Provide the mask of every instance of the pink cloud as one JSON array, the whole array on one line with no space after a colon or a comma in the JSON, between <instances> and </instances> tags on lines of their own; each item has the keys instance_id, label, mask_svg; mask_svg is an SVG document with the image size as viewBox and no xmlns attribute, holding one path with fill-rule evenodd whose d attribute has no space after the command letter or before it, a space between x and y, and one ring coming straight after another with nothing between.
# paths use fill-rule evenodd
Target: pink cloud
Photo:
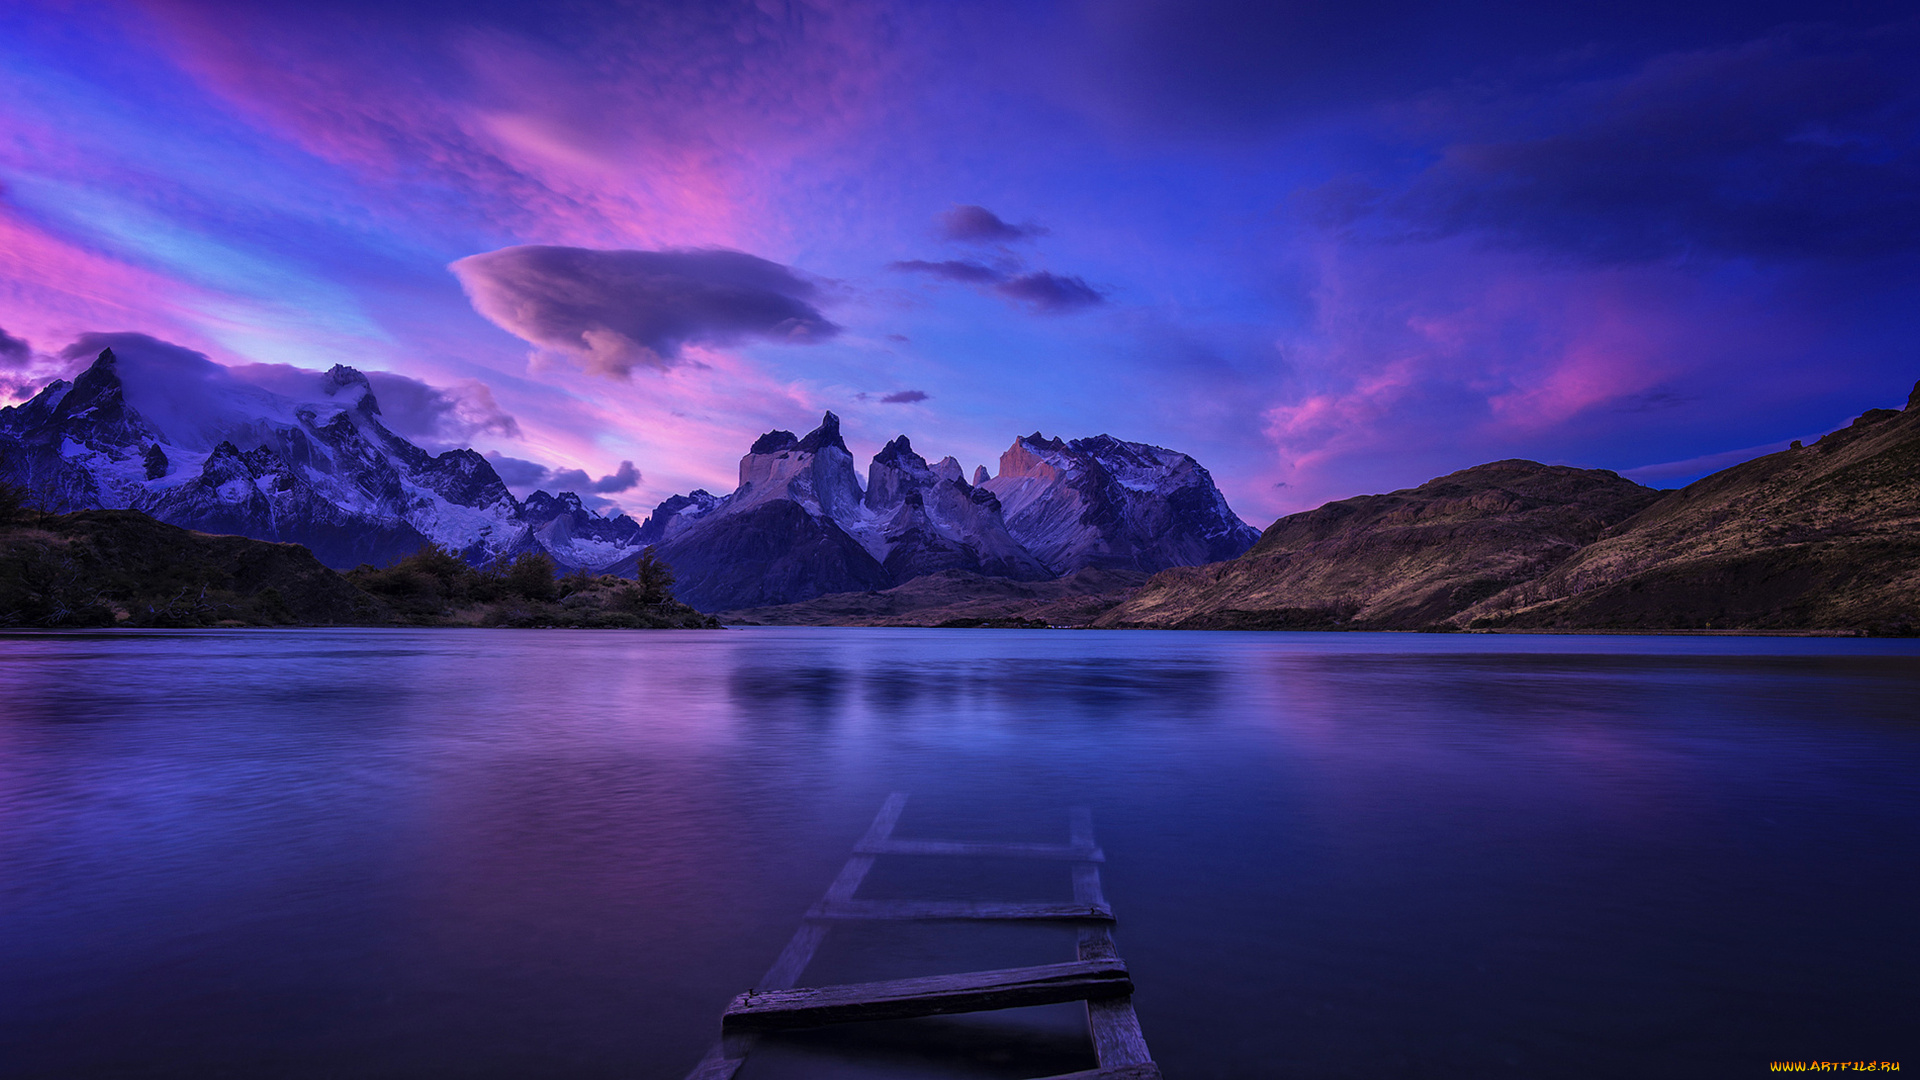
<instances>
[{"instance_id":1,"label":"pink cloud","mask_svg":"<svg viewBox=\"0 0 1920 1080\"><path fill-rule=\"evenodd\" d=\"M1645 463L1631 457L1638 438L1672 437L1690 413L1668 413L1700 385L1739 380L1756 368L1781 373L1799 368L1818 335L1801 312L1770 307L1764 288L1727 289L1714 278L1663 265L1611 269L1547 264L1529 255L1485 250L1450 241L1388 248L1319 249L1312 324L1280 341L1290 391L1263 412L1264 430L1277 456L1266 477L1272 509L1285 513L1351 495L1403 487L1476 463L1514 456L1617 469Z\"/></svg>"},{"instance_id":2,"label":"pink cloud","mask_svg":"<svg viewBox=\"0 0 1920 1080\"><path fill-rule=\"evenodd\" d=\"M884 86L899 75L897 57L883 47L889 15L868 4L800 5L781 16L745 8L640 6L589 24L542 27L573 39L560 48L511 27L416 17L227 9L214 12L157 0L148 7L175 62L254 122L312 154L353 170L365 180L411 193L405 209L530 240L600 246L722 244L755 248L781 226L767 222L768 177L860 130L893 103Z\"/></svg>"}]
</instances>

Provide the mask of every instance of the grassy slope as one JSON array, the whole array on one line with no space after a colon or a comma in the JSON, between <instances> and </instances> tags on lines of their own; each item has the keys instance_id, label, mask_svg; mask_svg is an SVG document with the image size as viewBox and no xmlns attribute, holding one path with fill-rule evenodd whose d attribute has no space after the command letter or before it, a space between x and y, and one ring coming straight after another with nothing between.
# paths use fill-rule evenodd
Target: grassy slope
<instances>
[{"instance_id":1,"label":"grassy slope","mask_svg":"<svg viewBox=\"0 0 1920 1080\"><path fill-rule=\"evenodd\" d=\"M59 515L25 515L0 529L0 626L170 626L333 624L365 625L386 622L385 608L316 560L305 547L199 533L164 524L133 510L95 510Z\"/></svg>"},{"instance_id":2,"label":"grassy slope","mask_svg":"<svg viewBox=\"0 0 1920 1080\"><path fill-rule=\"evenodd\" d=\"M1696 628L1782 630L1850 629L1907 634L1920 627L1920 407L1902 411L1876 410L1814 444L1751 460L1671 493L1543 577L1475 606L1461 617L1462 624L1492 628Z\"/></svg>"},{"instance_id":3,"label":"grassy slope","mask_svg":"<svg viewBox=\"0 0 1920 1080\"><path fill-rule=\"evenodd\" d=\"M1340 501L1277 520L1247 554L1228 562L1161 572L1125 603L1100 618L1095 625L1198 628L1415 629L1437 625L1471 604L1543 573L1659 497L1658 493L1606 472L1510 460L1470 468L1407 490Z\"/></svg>"}]
</instances>

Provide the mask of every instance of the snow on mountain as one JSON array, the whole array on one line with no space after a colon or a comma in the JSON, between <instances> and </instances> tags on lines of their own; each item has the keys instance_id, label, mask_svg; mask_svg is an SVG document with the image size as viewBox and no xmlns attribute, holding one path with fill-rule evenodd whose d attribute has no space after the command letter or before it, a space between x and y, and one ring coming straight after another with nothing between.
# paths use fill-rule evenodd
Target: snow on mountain
<instances>
[{"instance_id":1,"label":"snow on mountain","mask_svg":"<svg viewBox=\"0 0 1920 1080\"><path fill-rule=\"evenodd\" d=\"M627 574L648 546L676 569L680 597L705 611L786 603L834 592L885 588L947 569L1018 580L1042 580L1090 566L1150 571L1234 558L1258 536L1234 515L1204 469L1185 454L1104 436L1065 442L1036 435L1016 439L995 478L976 470L971 485L952 456L929 464L902 434L875 455L863 486L833 412L803 438L784 430L762 435L740 461L738 489L722 497L701 490L664 500L644 522L595 514L572 492L515 500L487 459L467 448L432 454L386 428L370 380L352 367L336 366L301 389L298 376L277 377L272 389L248 382L198 354L170 347L165 354L103 352L74 382L56 381L22 406L0 409L0 477L26 485L54 509L133 508L187 528L305 544L329 566L387 563L433 541L476 563L543 549L560 565Z\"/></svg>"},{"instance_id":2,"label":"snow on mountain","mask_svg":"<svg viewBox=\"0 0 1920 1080\"><path fill-rule=\"evenodd\" d=\"M740 488L725 497L701 491L664 500L638 531L636 543L653 545L678 574L677 594L707 611L796 602L828 593L888 588L923 575L950 570L1018 580L1043 580L1088 566L1150 570L1235 557L1259 537L1233 514L1203 468L1185 454L1102 436L1071 443L1024 437L1003 457L1001 478L988 479L980 469L971 485L952 456L929 465L904 434L886 445L872 460L863 489L833 413L804 438L780 429L761 436L740 461ZM608 569L629 572L634 556Z\"/></svg>"},{"instance_id":3,"label":"snow on mountain","mask_svg":"<svg viewBox=\"0 0 1920 1080\"><path fill-rule=\"evenodd\" d=\"M550 550L565 565L593 565L625 555L621 540L639 528L567 511L568 523L556 530L551 517L530 523L487 460L468 448L432 454L385 428L369 379L352 367L338 366L314 378L309 392L291 396L248 383L200 355L177 349L120 357L108 348L71 384L58 380L22 406L0 409L0 476L27 486L54 509L131 508L188 528L305 544L329 566L389 562L433 541L476 563L546 545L536 528L562 535Z\"/></svg>"},{"instance_id":4,"label":"snow on mountain","mask_svg":"<svg viewBox=\"0 0 1920 1080\"><path fill-rule=\"evenodd\" d=\"M999 474L979 485L999 497L1009 533L1053 573L1065 574L1086 566L1154 572L1174 566L1203 564L1238 557L1260 536L1233 513L1206 470L1187 454L1103 435L1068 441L1036 434L1019 437L1002 456Z\"/></svg>"}]
</instances>

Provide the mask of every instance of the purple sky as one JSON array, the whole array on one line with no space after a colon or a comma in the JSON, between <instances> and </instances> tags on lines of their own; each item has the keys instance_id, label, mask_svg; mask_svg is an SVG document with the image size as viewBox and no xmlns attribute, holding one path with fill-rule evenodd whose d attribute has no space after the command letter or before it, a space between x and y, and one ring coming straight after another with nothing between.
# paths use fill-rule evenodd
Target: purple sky
<instances>
[{"instance_id":1,"label":"purple sky","mask_svg":"<svg viewBox=\"0 0 1920 1080\"><path fill-rule=\"evenodd\" d=\"M1613 469L1666 486L1904 400L1920 370L1920 27L1908 4L1615 2L1582 9L1517 2L1408 2L760 3L68 3L25 0L0 7L0 388L11 401L73 366L83 334L142 333L233 365L358 366L413 399L415 437L498 453L512 482L559 481L638 512L676 490L731 490L737 457L765 429L804 430L832 408L861 462L894 435L991 470L1014 434L1113 435L1194 453L1249 522L1507 456Z\"/></svg>"}]
</instances>

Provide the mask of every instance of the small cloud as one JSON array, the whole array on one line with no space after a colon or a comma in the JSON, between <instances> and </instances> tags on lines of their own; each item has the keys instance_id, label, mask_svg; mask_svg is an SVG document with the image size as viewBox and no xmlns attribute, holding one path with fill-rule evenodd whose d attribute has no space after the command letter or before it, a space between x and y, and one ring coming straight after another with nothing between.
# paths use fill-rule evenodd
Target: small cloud
<instances>
[{"instance_id":1,"label":"small cloud","mask_svg":"<svg viewBox=\"0 0 1920 1080\"><path fill-rule=\"evenodd\" d=\"M684 344L726 344L749 338L795 343L817 342L839 331L811 302L817 287L788 267L741 252L723 249L603 250L550 246L516 246L459 259L450 265L479 313L529 343L576 357L592 373L627 379L635 367L670 368L680 363Z\"/></svg>"},{"instance_id":2,"label":"small cloud","mask_svg":"<svg viewBox=\"0 0 1920 1080\"><path fill-rule=\"evenodd\" d=\"M879 399L882 403L915 403L928 400L931 395L919 390L905 390L886 395Z\"/></svg>"},{"instance_id":3,"label":"small cloud","mask_svg":"<svg viewBox=\"0 0 1920 1080\"><path fill-rule=\"evenodd\" d=\"M539 463L507 456L494 450L483 454L508 488L536 488L546 481L551 474L551 469Z\"/></svg>"},{"instance_id":4,"label":"small cloud","mask_svg":"<svg viewBox=\"0 0 1920 1080\"><path fill-rule=\"evenodd\" d=\"M1044 270L1008 278L994 286L995 291L1006 297L1027 303L1044 312L1051 313L1062 313L1104 303L1105 295L1077 276L1057 275Z\"/></svg>"},{"instance_id":5,"label":"small cloud","mask_svg":"<svg viewBox=\"0 0 1920 1080\"><path fill-rule=\"evenodd\" d=\"M1033 223L1013 225L980 205L962 204L936 216L945 239L967 242L1009 242L1046 234L1045 228Z\"/></svg>"},{"instance_id":6,"label":"small cloud","mask_svg":"<svg viewBox=\"0 0 1920 1080\"><path fill-rule=\"evenodd\" d=\"M903 344L910 343L910 338L906 335L895 333L890 333L885 335L885 339L894 342Z\"/></svg>"},{"instance_id":7,"label":"small cloud","mask_svg":"<svg viewBox=\"0 0 1920 1080\"><path fill-rule=\"evenodd\" d=\"M514 458L495 452L489 452L484 455L509 489L546 489L557 493L570 491L577 494L598 495L615 494L631 490L642 482L643 477L631 461L622 461L614 473L595 479L582 468L556 469L531 461ZM588 499L588 504L605 506L606 500Z\"/></svg>"},{"instance_id":8,"label":"small cloud","mask_svg":"<svg viewBox=\"0 0 1920 1080\"><path fill-rule=\"evenodd\" d=\"M942 279L966 283L996 283L1005 280L1006 275L997 270L976 262L957 260L931 261L922 260L907 260L890 263L889 268L898 271L928 274Z\"/></svg>"},{"instance_id":9,"label":"small cloud","mask_svg":"<svg viewBox=\"0 0 1920 1080\"><path fill-rule=\"evenodd\" d=\"M10 369L20 366L32 357L32 350L27 342L11 335L0 327L0 365Z\"/></svg>"},{"instance_id":10,"label":"small cloud","mask_svg":"<svg viewBox=\"0 0 1920 1080\"><path fill-rule=\"evenodd\" d=\"M620 493L633 489L641 482L642 476L631 461L622 460L616 472L593 482L590 486L593 493L606 494Z\"/></svg>"},{"instance_id":11,"label":"small cloud","mask_svg":"<svg viewBox=\"0 0 1920 1080\"><path fill-rule=\"evenodd\" d=\"M958 260L931 261L925 260L908 260L889 263L890 268L899 271L925 274L942 279L986 287L1004 298L1028 304L1043 313L1056 314L1105 303L1105 295L1078 276L1059 275L1046 271L1012 275L977 262Z\"/></svg>"}]
</instances>

